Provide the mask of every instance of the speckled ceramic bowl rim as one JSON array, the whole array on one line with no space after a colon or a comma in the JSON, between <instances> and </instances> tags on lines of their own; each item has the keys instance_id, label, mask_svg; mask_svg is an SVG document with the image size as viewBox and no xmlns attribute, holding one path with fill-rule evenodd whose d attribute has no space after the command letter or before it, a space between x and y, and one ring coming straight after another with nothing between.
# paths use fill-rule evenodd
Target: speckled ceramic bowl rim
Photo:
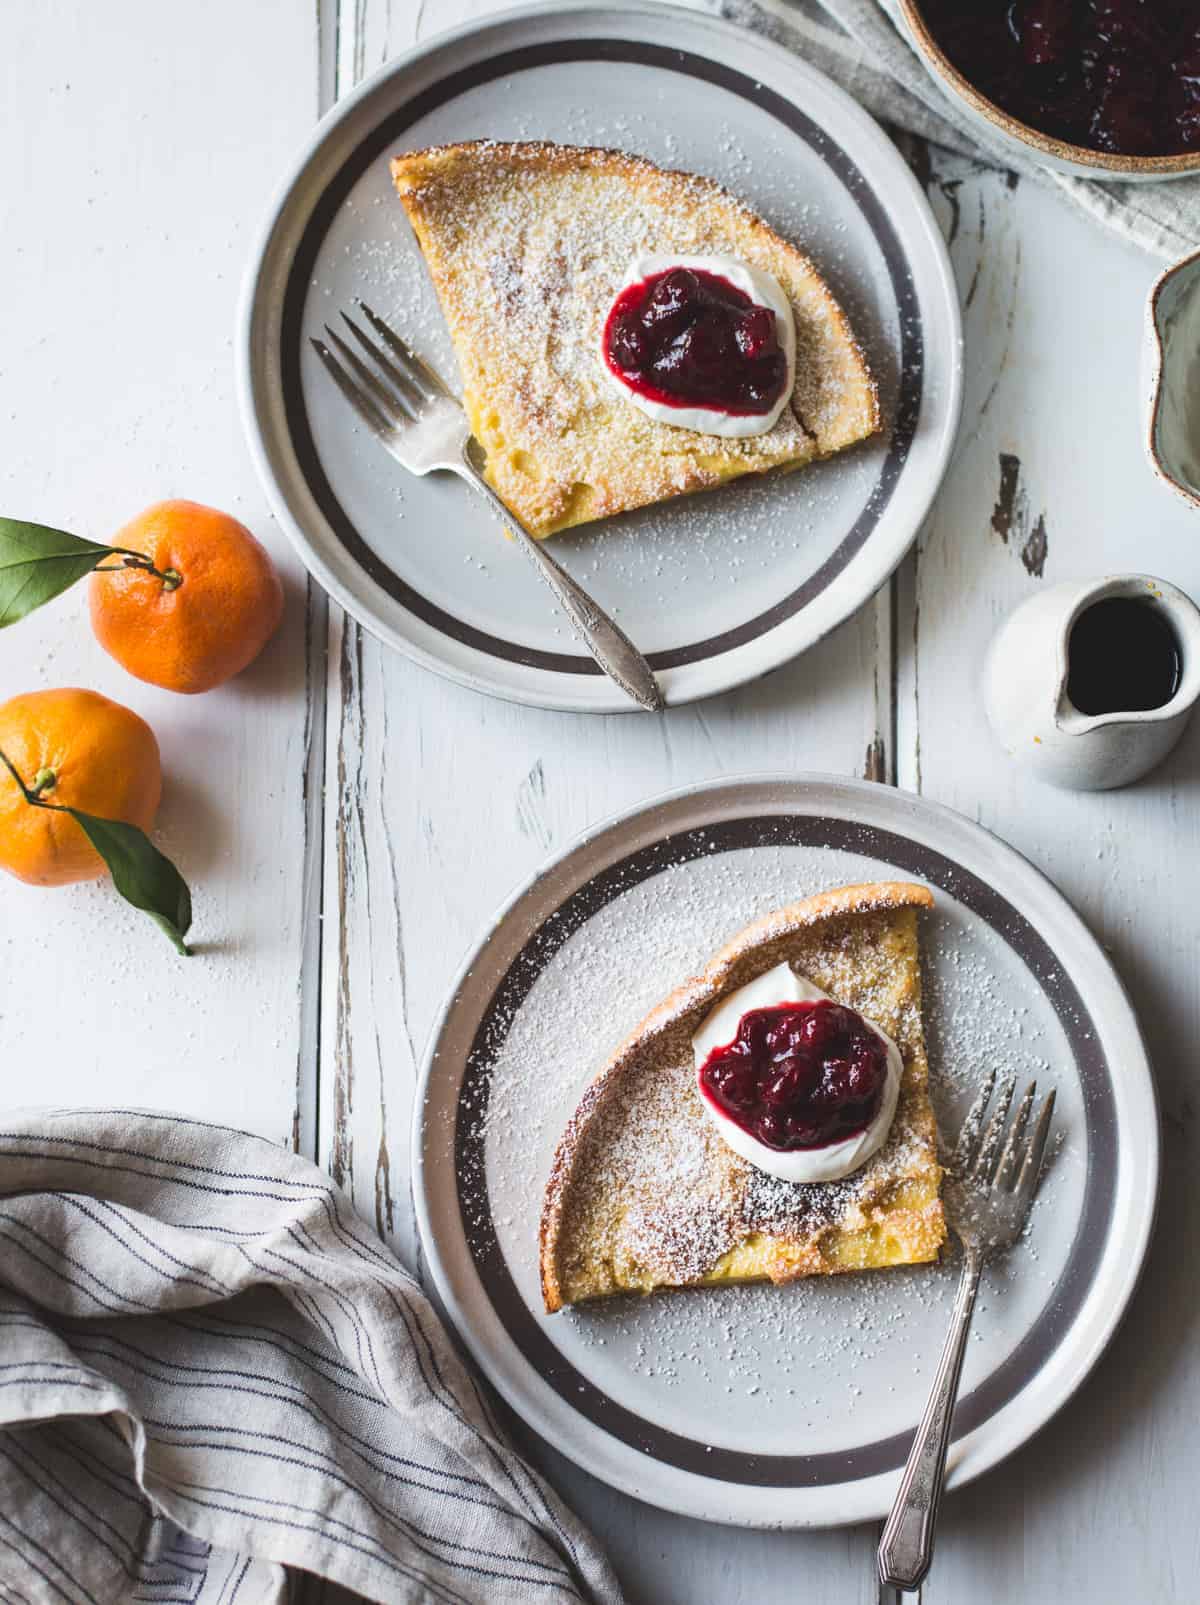
<instances>
[{"instance_id":1,"label":"speckled ceramic bowl rim","mask_svg":"<svg viewBox=\"0 0 1200 1605\"><path fill-rule=\"evenodd\" d=\"M1004 133L1039 154L1088 169L1097 178L1120 178L1125 176L1170 178L1200 172L1200 152L1151 157L1108 155L1049 136L1013 117L983 95L948 59L928 29L915 0L897 0L917 48L947 92L964 100L976 112Z\"/></svg>"},{"instance_id":2,"label":"speckled ceramic bowl rim","mask_svg":"<svg viewBox=\"0 0 1200 1605\"><path fill-rule=\"evenodd\" d=\"M1154 471L1168 486L1193 506L1200 508L1200 492L1177 478L1167 467L1159 451L1158 434L1163 400L1164 376L1167 359L1166 343L1160 317L1160 304L1166 288L1178 274L1200 265L1200 249L1166 268L1155 281L1147 302L1147 334L1151 352L1150 399L1146 443L1147 453Z\"/></svg>"}]
</instances>

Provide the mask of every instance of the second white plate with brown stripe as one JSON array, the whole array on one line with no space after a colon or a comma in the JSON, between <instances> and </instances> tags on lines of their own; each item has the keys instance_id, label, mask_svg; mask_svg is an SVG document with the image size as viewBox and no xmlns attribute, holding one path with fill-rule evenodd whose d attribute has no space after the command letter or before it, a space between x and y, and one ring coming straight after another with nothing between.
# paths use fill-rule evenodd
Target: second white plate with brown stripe
<instances>
[{"instance_id":1,"label":"second white plate with brown stripe","mask_svg":"<svg viewBox=\"0 0 1200 1605\"><path fill-rule=\"evenodd\" d=\"M1028 862L961 815L874 783L811 777L722 783L677 793L596 830L517 893L465 966L432 1037L414 1129L414 1187L419 1221L437 1291L480 1365L522 1418L590 1471L638 1497L696 1517L754 1525L828 1525L880 1516L888 1509L945 1334L955 1283L955 1262L804 1282L620 1298L547 1318L540 1307L537 1219L554 1146L585 1084L636 1022L738 928L766 910L838 883L916 878L933 888L937 908L921 923L927 1030L938 1119L954 1129L981 1074L994 1066L1057 1088L1059 1136L1026 1241L988 1274L966 1367L951 1457L951 1485L974 1477L1025 1441L1079 1386L1110 1336L1135 1284L1152 1223L1159 1165L1154 1091L1135 1018L1106 957L1061 896Z\"/></svg>"}]
</instances>

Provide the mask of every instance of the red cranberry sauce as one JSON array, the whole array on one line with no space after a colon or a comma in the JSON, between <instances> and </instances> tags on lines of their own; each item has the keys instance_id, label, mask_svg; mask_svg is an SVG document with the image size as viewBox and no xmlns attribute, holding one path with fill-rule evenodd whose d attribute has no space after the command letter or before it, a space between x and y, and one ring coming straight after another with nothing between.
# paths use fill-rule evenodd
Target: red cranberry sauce
<instances>
[{"instance_id":1,"label":"red cranberry sauce","mask_svg":"<svg viewBox=\"0 0 1200 1605\"><path fill-rule=\"evenodd\" d=\"M700 407L740 416L768 413L779 399L787 378L787 362L779 342L775 313L758 304L723 277L705 271L678 267L625 287L617 297L605 325L602 348L609 367L634 391L658 403L676 407Z\"/></svg>"},{"instance_id":2,"label":"red cranberry sauce","mask_svg":"<svg viewBox=\"0 0 1200 1605\"><path fill-rule=\"evenodd\" d=\"M923 0L921 11L933 35L957 69L992 102L1021 121L1049 135L1101 152L1128 155L1171 155L1200 149L1200 13L1194 0L973 0Z\"/></svg>"},{"instance_id":3,"label":"red cranberry sauce","mask_svg":"<svg viewBox=\"0 0 1200 1605\"><path fill-rule=\"evenodd\" d=\"M727 1116L769 1148L785 1151L826 1146L867 1128L878 1112L887 1075L887 1045L852 1009L824 1000L752 1009L742 1016L734 1041L713 1050L699 1070L700 1090Z\"/></svg>"}]
</instances>

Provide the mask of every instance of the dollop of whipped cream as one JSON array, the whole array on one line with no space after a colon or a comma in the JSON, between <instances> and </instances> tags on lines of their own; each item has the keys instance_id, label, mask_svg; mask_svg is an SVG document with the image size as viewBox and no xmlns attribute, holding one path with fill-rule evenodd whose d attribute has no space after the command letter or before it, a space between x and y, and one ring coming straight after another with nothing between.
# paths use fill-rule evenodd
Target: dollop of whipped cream
<instances>
[{"instance_id":1,"label":"dollop of whipped cream","mask_svg":"<svg viewBox=\"0 0 1200 1605\"><path fill-rule=\"evenodd\" d=\"M775 277L731 256L713 253L693 255L645 254L634 257L616 294L679 266L724 278L756 304L775 314L777 340L786 360L787 379L775 404L763 413L735 413L704 407L662 403L638 391L613 369L603 348L604 335L602 326L601 368L623 397L648 416L671 426L728 438L745 438L767 433L775 426L793 394L796 368L796 333L791 305Z\"/></svg>"},{"instance_id":2,"label":"dollop of whipped cream","mask_svg":"<svg viewBox=\"0 0 1200 1605\"><path fill-rule=\"evenodd\" d=\"M870 1124L858 1133L820 1147L783 1151L768 1147L719 1108L700 1086L700 1096L707 1114L730 1149L758 1169L781 1180L800 1184L838 1181L858 1170L885 1142L896 1112L904 1061L894 1040L864 1016L864 1024L880 1038L887 1051L887 1072L878 1110ZM735 1038L742 1016L751 1010L799 1002L836 1001L785 962L726 996L709 1014L691 1039L697 1075L715 1048L727 1046Z\"/></svg>"}]
</instances>

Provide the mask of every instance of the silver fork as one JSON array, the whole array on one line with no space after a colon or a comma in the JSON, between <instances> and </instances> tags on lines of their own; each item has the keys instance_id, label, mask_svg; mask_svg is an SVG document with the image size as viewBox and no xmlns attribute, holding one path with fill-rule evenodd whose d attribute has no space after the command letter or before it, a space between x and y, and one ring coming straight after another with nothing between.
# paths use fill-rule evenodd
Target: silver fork
<instances>
[{"instance_id":1,"label":"silver fork","mask_svg":"<svg viewBox=\"0 0 1200 1605\"><path fill-rule=\"evenodd\" d=\"M402 467L419 476L445 469L466 480L500 515L555 596L602 670L644 709L659 712L666 705L649 664L620 628L518 522L477 470L468 453L472 436L465 410L440 379L372 309L360 300L356 306L378 338L374 339L344 311L340 314L358 346L371 358L372 367L327 324L325 330L329 343L313 337L311 343L342 393Z\"/></svg>"},{"instance_id":2,"label":"silver fork","mask_svg":"<svg viewBox=\"0 0 1200 1605\"><path fill-rule=\"evenodd\" d=\"M1053 1090L1045 1099L1026 1141L1037 1089L1030 1083L1010 1124L1008 1118L1015 1090L1015 1077L1002 1082L990 1120L984 1125L998 1077L992 1070L968 1114L948 1165L942 1194L949 1222L962 1244L964 1261L951 1324L926 1410L914 1440L901 1484L877 1550L880 1582L904 1590L916 1589L927 1575L932 1559L935 1528L943 1489L950 1432L971 1319L983 1267L992 1256L1012 1246L1024 1226L1038 1183L1047 1144L1055 1099Z\"/></svg>"}]
</instances>

